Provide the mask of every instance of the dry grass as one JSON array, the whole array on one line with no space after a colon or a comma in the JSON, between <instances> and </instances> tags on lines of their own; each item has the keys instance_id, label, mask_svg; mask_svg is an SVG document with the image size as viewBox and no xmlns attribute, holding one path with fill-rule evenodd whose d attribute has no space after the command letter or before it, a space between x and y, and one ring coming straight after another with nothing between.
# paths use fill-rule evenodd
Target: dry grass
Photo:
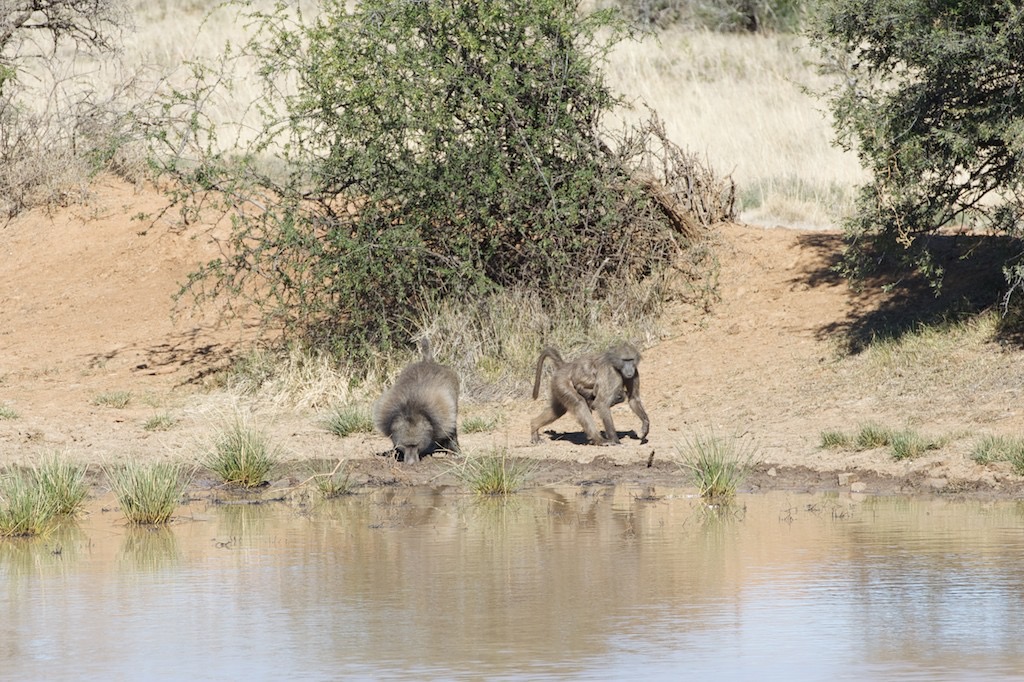
<instances>
[{"instance_id":1,"label":"dry grass","mask_svg":"<svg viewBox=\"0 0 1024 682\"><path fill-rule=\"evenodd\" d=\"M823 102L809 95L805 88L821 92L829 84L809 63L813 55L799 36L722 34L674 29L636 43L624 43L615 49L608 67L608 77L613 89L654 108L665 121L669 135L676 143L705 156L719 173L731 173L739 186L742 216L746 221L804 225L831 225L851 204L853 186L866 179L854 155L834 146L831 121ZM634 121L646 115L640 107L622 114L623 120Z\"/></svg>"}]
</instances>

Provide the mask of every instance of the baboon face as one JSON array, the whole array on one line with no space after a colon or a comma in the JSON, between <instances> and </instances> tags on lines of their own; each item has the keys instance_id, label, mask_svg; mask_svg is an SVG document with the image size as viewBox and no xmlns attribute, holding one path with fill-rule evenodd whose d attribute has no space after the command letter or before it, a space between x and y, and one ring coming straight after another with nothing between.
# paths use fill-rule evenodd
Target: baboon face
<instances>
[{"instance_id":1,"label":"baboon face","mask_svg":"<svg viewBox=\"0 0 1024 682\"><path fill-rule=\"evenodd\" d=\"M429 420L420 415L414 415L408 418L400 418L395 421L392 428L392 441L395 447L401 454L405 462L418 462L421 454L429 451L433 445L434 439L433 427Z\"/></svg>"},{"instance_id":2,"label":"baboon face","mask_svg":"<svg viewBox=\"0 0 1024 682\"><path fill-rule=\"evenodd\" d=\"M640 360L639 353L630 346L626 345L614 349L610 354L612 363L616 370L626 379L631 379L637 374L637 367Z\"/></svg>"}]
</instances>

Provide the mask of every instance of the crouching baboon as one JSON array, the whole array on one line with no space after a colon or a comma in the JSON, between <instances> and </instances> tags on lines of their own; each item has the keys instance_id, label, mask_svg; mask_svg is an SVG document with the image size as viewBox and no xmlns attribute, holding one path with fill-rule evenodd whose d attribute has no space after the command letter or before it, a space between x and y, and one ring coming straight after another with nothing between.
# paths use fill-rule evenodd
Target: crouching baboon
<instances>
[{"instance_id":1,"label":"crouching baboon","mask_svg":"<svg viewBox=\"0 0 1024 682\"><path fill-rule=\"evenodd\" d=\"M434 361L428 340L421 343L422 359L406 367L399 375L394 385L384 393L374 406L373 419L376 428L391 438L398 457L406 462L418 462L421 456L432 452L437 448L458 452L457 421L459 378L453 370Z\"/></svg>"},{"instance_id":2,"label":"crouching baboon","mask_svg":"<svg viewBox=\"0 0 1024 682\"><path fill-rule=\"evenodd\" d=\"M542 351L537 362L533 398L538 397L543 366L546 359L551 358L555 368L551 378L549 406L531 422L531 442L539 443L539 430L570 411L582 426L590 443L604 445L620 443L610 411L611 407L628 399L629 406L642 422L639 438L644 443L649 431L649 419L641 403L638 365L641 354L629 343L618 345L604 352L585 356L567 363L555 348L547 347ZM604 432L603 437L591 413L591 409L596 410L602 421Z\"/></svg>"}]
</instances>

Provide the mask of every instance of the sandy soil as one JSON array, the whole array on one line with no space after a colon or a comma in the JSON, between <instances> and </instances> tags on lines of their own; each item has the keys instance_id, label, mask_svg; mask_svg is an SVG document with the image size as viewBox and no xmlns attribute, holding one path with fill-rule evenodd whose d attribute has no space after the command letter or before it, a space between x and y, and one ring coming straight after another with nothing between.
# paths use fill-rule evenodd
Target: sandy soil
<instances>
[{"instance_id":1,"label":"sandy soil","mask_svg":"<svg viewBox=\"0 0 1024 682\"><path fill-rule=\"evenodd\" d=\"M719 231L721 301L704 317L673 310L665 337L643 353L644 401L653 423L648 444L627 438L622 446L604 448L577 444L578 429L568 416L551 425L558 437L530 446L528 423L541 406L527 399L496 404L464 404L463 413L497 414L503 419L495 431L460 436L464 448L507 446L513 455L540 459L537 482L678 484L683 480L673 459L678 445L698 432L734 437L754 449L760 463L746 485L751 489L853 489L869 492L942 492L1019 495L1024 485L1005 463L981 466L969 459L970 448L981 434L1019 434L1024 423L1021 407L1021 352L993 345L983 351L1000 369L973 382L969 367L954 380L942 373L933 378L890 376L866 382L863 359L838 352L840 335L889 302L883 295L857 295L827 271L840 245L837 233L724 224ZM249 342L244 330L216 328L212 320L184 314L172 317L173 295L189 270L215 253L203 225L176 231L133 218L163 206L158 194L108 179L97 184L90 202L54 212L34 211L0 228L0 405L16 415L0 421L0 465L33 463L54 451L98 467L130 459L197 461L210 438L234 410L251 411L283 451L287 462L274 485L295 483L309 460L346 458L357 482L371 486L446 481L447 462L438 457L410 466L377 457L390 443L379 434L337 438L320 427L314 410L240 403L236 396L203 388L201 380ZM895 461L887 449L856 452L820 448L824 429L852 430L866 421L914 428L943 437L943 446L911 461ZM127 390L132 398L123 410L96 403L98 395ZM165 413L178 421L167 431L146 431L145 420ZM620 431L636 427L634 416L622 405L614 412Z\"/></svg>"}]
</instances>

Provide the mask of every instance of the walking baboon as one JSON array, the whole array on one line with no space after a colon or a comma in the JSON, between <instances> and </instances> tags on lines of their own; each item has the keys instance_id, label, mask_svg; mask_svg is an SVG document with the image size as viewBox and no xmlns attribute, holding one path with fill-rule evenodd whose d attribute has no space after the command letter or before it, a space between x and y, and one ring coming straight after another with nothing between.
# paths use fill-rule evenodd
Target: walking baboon
<instances>
[{"instance_id":1,"label":"walking baboon","mask_svg":"<svg viewBox=\"0 0 1024 682\"><path fill-rule=\"evenodd\" d=\"M422 359L406 367L399 375L394 385L384 393L374 406L373 418L376 428L391 438L398 458L406 462L414 462L438 448L457 452L459 448L457 438L457 421L459 378L453 370L434 361L428 340L421 343Z\"/></svg>"},{"instance_id":2,"label":"walking baboon","mask_svg":"<svg viewBox=\"0 0 1024 682\"><path fill-rule=\"evenodd\" d=\"M544 360L551 358L555 367L550 384L550 405L531 422L531 443L539 443L539 429L557 419L569 411L577 418L591 443L603 445L620 443L610 411L611 407L628 399L629 406L642 422L639 438L644 443L649 431L649 419L640 400L640 381L638 369L640 354L631 344L624 343L600 353L585 356L567 363L555 348L547 347L542 351L537 362L533 398L538 398ZM603 424L604 436L598 429L590 410L596 410Z\"/></svg>"}]
</instances>

